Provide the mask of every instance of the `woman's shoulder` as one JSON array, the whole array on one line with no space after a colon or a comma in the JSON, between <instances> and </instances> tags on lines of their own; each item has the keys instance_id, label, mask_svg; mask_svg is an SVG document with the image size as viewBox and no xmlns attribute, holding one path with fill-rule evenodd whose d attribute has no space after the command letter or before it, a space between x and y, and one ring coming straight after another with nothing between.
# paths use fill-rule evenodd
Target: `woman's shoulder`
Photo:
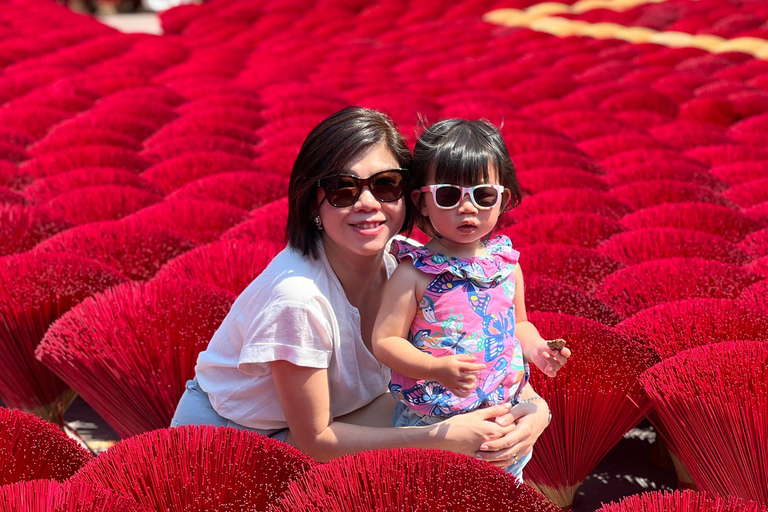
<instances>
[{"instance_id":1,"label":"woman's shoulder","mask_svg":"<svg viewBox=\"0 0 768 512\"><path fill-rule=\"evenodd\" d=\"M286 248L277 255L257 278L250 283L237 299L251 303L258 303L266 305L271 305L285 302L302 303L312 302L327 294L328 281L327 270L321 260L313 260L290 248Z\"/></svg>"}]
</instances>

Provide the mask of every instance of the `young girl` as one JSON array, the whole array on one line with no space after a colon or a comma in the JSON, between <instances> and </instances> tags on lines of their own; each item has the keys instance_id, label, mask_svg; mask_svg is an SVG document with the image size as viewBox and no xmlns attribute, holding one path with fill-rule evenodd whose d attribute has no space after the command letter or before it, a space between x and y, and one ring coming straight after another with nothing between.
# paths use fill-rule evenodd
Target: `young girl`
<instances>
[{"instance_id":1,"label":"young girl","mask_svg":"<svg viewBox=\"0 0 768 512\"><path fill-rule=\"evenodd\" d=\"M515 404L528 379L527 362L532 361L551 377L567 362L570 352L567 348L557 351L550 349L526 316L522 273L517 262L519 254L506 236L487 239L502 212L519 204L521 195L512 163L500 133L489 122L452 119L437 123L425 131L415 146L412 173L415 187L410 197L416 206L415 223L432 238L425 246L415 246L403 241L393 240L392 251L400 263L385 286L382 303L373 332L373 349L377 358L392 369L390 392L399 400L392 426L416 426L436 423L454 415L507 402ZM531 452L512 455L514 464L506 469L522 481L522 468L531 457Z\"/></svg>"}]
</instances>

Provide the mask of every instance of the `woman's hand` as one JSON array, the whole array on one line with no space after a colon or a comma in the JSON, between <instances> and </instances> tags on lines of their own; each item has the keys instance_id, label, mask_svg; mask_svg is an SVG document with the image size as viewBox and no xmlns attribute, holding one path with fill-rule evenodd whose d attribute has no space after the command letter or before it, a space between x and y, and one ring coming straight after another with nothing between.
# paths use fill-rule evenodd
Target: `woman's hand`
<instances>
[{"instance_id":1,"label":"woman's hand","mask_svg":"<svg viewBox=\"0 0 768 512\"><path fill-rule=\"evenodd\" d=\"M514 424L505 426L496 421L497 418L507 418L510 414L509 404L503 404L492 407L480 409L464 414L454 416L440 423L430 426L435 429L433 448L438 448L464 454L474 458L481 446L495 440L500 440L515 428Z\"/></svg>"},{"instance_id":2,"label":"woman's hand","mask_svg":"<svg viewBox=\"0 0 768 512\"><path fill-rule=\"evenodd\" d=\"M515 405L508 414L496 418L496 423L508 430L507 434L500 438L485 442L476 454L477 457L499 467L507 467L530 452L533 446L548 425L549 411L545 401L536 399L531 402Z\"/></svg>"}]
</instances>

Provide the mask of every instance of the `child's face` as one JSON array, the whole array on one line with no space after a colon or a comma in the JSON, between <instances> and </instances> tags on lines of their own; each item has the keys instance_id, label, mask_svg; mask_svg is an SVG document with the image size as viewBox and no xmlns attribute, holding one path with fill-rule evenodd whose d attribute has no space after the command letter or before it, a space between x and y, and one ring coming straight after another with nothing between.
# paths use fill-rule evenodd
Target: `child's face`
<instances>
[{"instance_id":1,"label":"child's face","mask_svg":"<svg viewBox=\"0 0 768 512\"><path fill-rule=\"evenodd\" d=\"M494 206L489 209L478 208L473 202L469 193L465 192L459 203L455 208L449 209L440 208L436 203L434 194L428 191L424 192L417 190L412 193L412 198L419 208L422 215L429 218L434 229L444 238L440 241L442 245L451 244L458 248L468 244L477 244L484 237L490 233L495 226L502 211L503 206L510 193L504 188L503 192L499 192L499 199ZM492 165L489 169L489 185L499 185L498 172ZM475 196L476 200L482 207L483 191L479 191ZM432 174L427 182L427 186L437 183Z\"/></svg>"}]
</instances>

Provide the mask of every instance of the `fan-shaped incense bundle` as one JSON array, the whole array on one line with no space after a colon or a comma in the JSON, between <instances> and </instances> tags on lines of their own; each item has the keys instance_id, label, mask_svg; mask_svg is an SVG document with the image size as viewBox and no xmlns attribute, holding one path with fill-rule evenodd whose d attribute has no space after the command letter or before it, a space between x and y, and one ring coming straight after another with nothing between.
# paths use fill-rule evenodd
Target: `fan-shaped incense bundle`
<instances>
[{"instance_id":1,"label":"fan-shaped incense bundle","mask_svg":"<svg viewBox=\"0 0 768 512\"><path fill-rule=\"evenodd\" d=\"M733 496L719 496L715 494L686 490L670 492L664 491L647 492L642 494L629 496L618 502L613 502L603 506L595 512L765 512L766 507L755 502L746 502Z\"/></svg>"},{"instance_id":2,"label":"fan-shaped incense bundle","mask_svg":"<svg viewBox=\"0 0 768 512\"><path fill-rule=\"evenodd\" d=\"M550 243L527 246L522 253L521 262L524 272L534 272L546 277L576 286L589 292L596 290L599 286L601 281L623 267L621 263L592 249L561 244Z\"/></svg>"},{"instance_id":3,"label":"fan-shaped incense bundle","mask_svg":"<svg viewBox=\"0 0 768 512\"><path fill-rule=\"evenodd\" d=\"M561 213L535 216L499 230L511 239L515 246L526 246L534 244L565 244L584 247L595 247L609 239L614 235L625 231L617 221L601 215L584 213Z\"/></svg>"},{"instance_id":4,"label":"fan-shaped incense bundle","mask_svg":"<svg viewBox=\"0 0 768 512\"><path fill-rule=\"evenodd\" d=\"M532 312L543 311L560 313L587 318L611 326L616 325L624 318L606 303L577 287L552 279L544 278L534 272L525 276L525 299L527 311Z\"/></svg>"},{"instance_id":5,"label":"fan-shaped incense bundle","mask_svg":"<svg viewBox=\"0 0 768 512\"><path fill-rule=\"evenodd\" d=\"M222 172L230 172L254 169L251 160L243 157L221 152L192 152L166 160L152 166L142 173L143 177L157 186L166 194L181 187L191 181Z\"/></svg>"},{"instance_id":6,"label":"fan-shaped incense bundle","mask_svg":"<svg viewBox=\"0 0 768 512\"><path fill-rule=\"evenodd\" d=\"M23 481L42 479L50 479L64 481L93 459L91 454L63 432L57 426L22 411L0 408L0 460L4 462L0 467L0 486Z\"/></svg>"},{"instance_id":7,"label":"fan-shaped incense bundle","mask_svg":"<svg viewBox=\"0 0 768 512\"><path fill-rule=\"evenodd\" d=\"M376 450L340 457L317 467L289 485L276 505L270 508L270 512L305 511L362 512L373 511L434 512L447 510L476 511L556 511L557 507L524 484L518 484L515 478L502 470L466 456L444 451L408 448L389 450Z\"/></svg>"},{"instance_id":8,"label":"fan-shaped incense bundle","mask_svg":"<svg viewBox=\"0 0 768 512\"><path fill-rule=\"evenodd\" d=\"M224 202L244 210L251 210L286 196L288 189L288 177L284 175L265 172L258 172L246 171L243 172L220 173L188 183L169 195L167 199L195 199Z\"/></svg>"},{"instance_id":9,"label":"fan-shaped incense bundle","mask_svg":"<svg viewBox=\"0 0 768 512\"><path fill-rule=\"evenodd\" d=\"M115 269L130 279L145 280L151 278L168 261L195 247L194 243L165 229L133 220L127 219L122 221L95 222L69 229L42 242L35 247L34 251L74 253L98 261Z\"/></svg>"},{"instance_id":10,"label":"fan-shaped incense bundle","mask_svg":"<svg viewBox=\"0 0 768 512\"><path fill-rule=\"evenodd\" d=\"M240 294L266 267L273 258L284 247L267 240L250 241L242 239L232 239L220 241L195 249L172 260L165 264L156 275L156 279L187 279L222 288L236 295Z\"/></svg>"},{"instance_id":11,"label":"fan-shaped incense bundle","mask_svg":"<svg viewBox=\"0 0 768 512\"><path fill-rule=\"evenodd\" d=\"M0 347L4 355L0 360L0 397L7 406L24 410L58 424L62 423L63 414L75 396L74 392L50 370L35 360L34 351L51 323L87 297L124 281L125 277L106 266L79 256L59 253L45 253L27 252L0 259Z\"/></svg>"},{"instance_id":12,"label":"fan-shaped incense bundle","mask_svg":"<svg viewBox=\"0 0 768 512\"><path fill-rule=\"evenodd\" d=\"M747 252L738 245L727 241L719 236L695 230L678 228L659 227L636 229L615 235L598 247L598 251L611 257L627 265L632 265L655 259L674 258L692 258L696 257L736 265L746 264L750 258Z\"/></svg>"},{"instance_id":13,"label":"fan-shaped incense bundle","mask_svg":"<svg viewBox=\"0 0 768 512\"><path fill-rule=\"evenodd\" d=\"M737 243L750 233L761 228L761 224L738 211L722 206L709 203L691 202L683 202L658 205L640 210L625 216L618 223L627 229L633 229L655 227L671 227L698 230L717 235L731 242Z\"/></svg>"},{"instance_id":14,"label":"fan-shaped incense bundle","mask_svg":"<svg viewBox=\"0 0 768 512\"><path fill-rule=\"evenodd\" d=\"M622 314L628 316L661 303L678 300L696 298L715 298L736 299L745 288L761 280L761 276L737 266L698 258L669 258L667 259L656 259L640 263L618 270L605 278L596 293L597 297L609 304Z\"/></svg>"},{"instance_id":15,"label":"fan-shaped incense bundle","mask_svg":"<svg viewBox=\"0 0 768 512\"><path fill-rule=\"evenodd\" d=\"M660 430L671 442L671 447L689 471L698 488L703 491L736 496L745 500L754 500L764 505L768 504L768 435L768 374L765 370L768 363L768 342L744 341L712 344L683 351L653 367L640 377L640 381L653 403Z\"/></svg>"},{"instance_id":16,"label":"fan-shaped incense bundle","mask_svg":"<svg viewBox=\"0 0 768 512\"><path fill-rule=\"evenodd\" d=\"M65 379L115 430L122 438L169 425L188 378L192 379L198 353L203 350L229 310L234 297L228 292L190 281L163 280L146 283L126 283L86 300L56 322L48 331L36 352L38 359Z\"/></svg>"},{"instance_id":17,"label":"fan-shaped incense bundle","mask_svg":"<svg viewBox=\"0 0 768 512\"><path fill-rule=\"evenodd\" d=\"M632 211L631 207L605 192L586 188L555 188L529 196L520 205L510 212L510 216L516 220L524 220L539 215L566 213L588 213L600 215L614 219L618 219Z\"/></svg>"},{"instance_id":18,"label":"fan-shaped incense bundle","mask_svg":"<svg viewBox=\"0 0 768 512\"><path fill-rule=\"evenodd\" d=\"M32 200L42 203L46 202L61 194L80 188L105 185L126 186L140 189L160 195L161 191L146 180L132 172L116 168L85 168L66 172L46 178L37 180L25 189L26 195Z\"/></svg>"},{"instance_id":19,"label":"fan-shaped incense bundle","mask_svg":"<svg viewBox=\"0 0 768 512\"><path fill-rule=\"evenodd\" d=\"M145 170L149 165L147 161L139 156L136 152L112 146L96 145L83 145L48 153L25 162L23 168L28 172L38 178L46 177L81 168L92 167L115 167L132 171L139 173Z\"/></svg>"},{"instance_id":20,"label":"fan-shaped incense bundle","mask_svg":"<svg viewBox=\"0 0 768 512\"><path fill-rule=\"evenodd\" d=\"M252 240L264 240L284 246L286 238L286 233L288 213L288 198L284 197L275 201L266 204L254 210L250 213L251 220L244 221L221 234L221 240L232 240L242 238Z\"/></svg>"},{"instance_id":21,"label":"fan-shaped incense bundle","mask_svg":"<svg viewBox=\"0 0 768 512\"><path fill-rule=\"evenodd\" d=\"M208 201L188 199L162 201L141 210L123 219L126 222L137 222L144 223L149 227L166 229L171 232L200 244L209 243L218 239L221 233L248 218L247 212L233 206L215 201Z\"/></svg>"},{"instance_id":22,"label":"fan-shaped incense bundle","mask_svg":"<svg viewBox=\"0 0 768 512\"><path fill-rule=\"evenodd\" d=\"M118 495L111 491L82 484L61 483L51 480L35 480L0 487L0 512L151 512L151 510L138 504L133 500Z\"/></svg>"},{"instance_id":23,"label":"fan-shaped incense bundle","mask_svg":"<svg viewBox=\"0 0 768 512\"><path fill-rule=\"evenodd\" d=\"M271 503L275 503L290 483L308 471L317 464L313 459L287 444L252 432L226 427L200 426L184 426L145 433L117 443L72 478L72 484L89 484L110 489L123 496L131 498L152 510L174 512L241 511L266 510Z\"/></svg>"},{"instance_id":24,"label":"fan-shaped incense bundle","mask_svg":"<svg viewBox=\"0 0 768 512\"><path fill-rule=\"evenodd\" d=\"M52 216L60 218L74 225L81 225L101 221L120 219L159 202L163 199L161 195L134 187L114 185L101 185L79 188L60 194L43 204L40 208L49 211Z\"/></svg>"},{"instance_id":25,"label":"fan-shaped incense bundle","mask_svg":"<svg viewBox=\"0 0 768 512\"><path fill-rule=\"evenodd\" d=\"M567 365L552 379L534 370L531 376L533 387L547 402L552 413L552 422L536 443L533 458L525 468L526 480L561 507L569 507L580 484L591 472L601 459L650 409L650 404L637 381L638 376L657 360L654 354L611 328L587 319L554 313L530 313L529 318L546 339L565 338L573 354Z\"/></svg>"},{"instance_id":26,"label":"fan-shaped incense bundle","mask_svg":"<svg viewBox=\"0 0 768 512\"><path fill-rule=\"evenodd\" d=\"M637 181L613 188L609 193L611 196L637 210L654 206L659 204L681 202L699 202L717 204L734 208L735 204L709 188L689 182L666 179L649 180Z\"/></svg>"},{"instance_id":27,"label":"fan-shaped incense bundle","mask_svg":"<svg viewBox=\"0 0 768 512\"><path fill-rule=\"evenodd\" d=\"M751 303L742 301L723 299L689 299L677 301L668 302L643 310L626 319L616 326L616 330L641 343L649 345L664 359L670 357L683 350L695 347L724 341L741 339L768 340L768 310L764 303Z\"/></svg>"}]
</instances>

